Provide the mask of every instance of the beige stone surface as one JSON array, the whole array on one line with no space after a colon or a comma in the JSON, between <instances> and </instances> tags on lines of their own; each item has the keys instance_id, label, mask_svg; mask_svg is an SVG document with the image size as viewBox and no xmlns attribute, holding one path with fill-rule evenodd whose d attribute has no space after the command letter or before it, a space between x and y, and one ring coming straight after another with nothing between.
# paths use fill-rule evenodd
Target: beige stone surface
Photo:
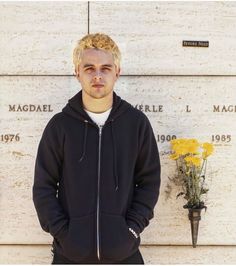
<instances>
[{"instance_id":1,"label":"beige stone surface","mask_svg":"<svg viewBox=\"0 0 236 266\"><path fill-rule=\"evenodd\" d=\"M199 244L210 245L236 245L236 233L235 214L232 210L236 203L234 192L236 188L234 166L234 159L236 154L235 143L235 112L213 112L213 105L232 105L236 95L235 87L236 83L236 77L185 77L121 77L116 86L115 91L133 105L154 106L163 105L163 112L145 112L152 124L157 141L160 136L195 137L203 141L212 141L212 135L231 135L231 142L221 141L215 143L215 154L208 160L208 182L210 189L207 199L208 211L202 213L199 232ZM0 165L0 217L5 217L0 225L0 244L43 244L50 243L51 237L47 234L42 232L37 219L32 200L32 190L34 163L38 143L47 121L56 113L60 111L70 97L74 95L81 87L73 77L0 77L0 91L2 103L0 107L1 119L1 134L15 134L19 133L20 141L4 142L0 143L1 160ZM162 181L160 199L155 209L155 216L150 225L143 233L142 244L191 245L190 228L186 210L181 207L184 203L183 199L175 200L176 190L174 189L169 200L165 199L165 190L168 178L174 175L175 165L168 158L170 146L167 140L158 142L160 152L162 168ZM52 112L9 112L9 105L51 105ZM185 104L188 104L192 112L186 113Z\"/></svg>"},{"instance_id":2,"label":"beige stone surface","mask_svg":"<svg viewBox=\"0 0 236 266\"><path fill-rule=\"evenodd\" d=\"M68 1L36 1L32 2L28 1L8 1L6 2L0 2L0 62L5 62L0 64L0 74L3 75L15 74L20 75L34 75L45 74L49 75L54 74L60 75L73 73L72 52L75 42L88 32L88 3L84 1L66 2Z\"/></svg>"},{"instance_id":3,"label":"beige stone surface","mask_svg":"<svg viewBox=\"0 0 236 266\"><path fill-rule=\"evenodd\" d=\"M236 248L232 246L199 246L195 249L190 246L141 246L140 250L146 265L162 264L166 265L171 264L210 264L219 265L232 264L236 264ZM0 264L51 264L52 260L51 245L0 245Z\"/></svg>"},{"instance_id":4,"label":"beige stone surface","mask_svg":"<svg viewBox=\"0 0 236 266\"><path fill-rule=\"evenodd\" d=\"M0 264L51 264L52 260L52 256L51 247L50 245L0 245Z\"/></svg>"},{"instance_id":5,"label":"beige stone surface","mask_svg":"<svg viewBox=\"0 0 236 266\"><path fill-rule=\"evenodd\" d=\"M94 1L90 3L90 32L95 32L99 31L106 32L112 36L118 43L122 51L124 67L123 74L154 75L227 75L236 73L236 36L235 32L236 22L236 3L232 1L196 1L142 1L138 2L127 1L108 2ZM209 47L200 48L196 47L182 47L182 40L205 41L209 41Z\"/></svg>"},{"instance_id":6,"label":"beige stone surface","mask_svg":"<svg viewBox=\"0 0 236 266\"><path fill-rule=\"evenodd\" d=\"M207 8L205 2L168 2L164 1L140 2L99 1L89 3L89 10L90 32L104 32L110 34L121 48L124 66L123 74L154 75L234 75L236 70L236 36L234 32L236 24L236 6L235 2L212 1L207 3ZM71 57L75 42L88 32L88 2L51 2L0 2L0 15L1 19L0 28L0 60L5 63L0 65L0 74L24 74L70 75L74 72ZM183 47L182 40L209 41L209 48Z\"/></svg>"},{"instance_id":7,"label":"beige stone surface","mask_svg":"<svg viewBox=\"0 0 236 266\"><path fill-rule=\"evenodd\" d=\"M1 159L0 164L0 193L1 197L0 204L0 217L4 217L0 225L0 243L11 244L49 243L50 240L46 233L44 234L40 228L37 218L32 199L32 190L35 160L38 144L44 128L51 117L57 112L61 111L62 107L66 104L69 97L75 94L78 90L76 82L69 78L47 77L0 77L0 94L2 103L0 107L1 119L1 134L5 136L10 134L14 135L19 134L19 141L15 141L15 137L12 141L0 141L0 148ZM52 112L39 112L9 111L9 105L17 110L19 105L22 107L37 106L50 105Z\"/></svg>"},{"instance_id":8,"label":"beige stone surface","mask_svg":"<svg viewBox=\"0 0 236 266\"><path fill-rule=\"evenodd\" d=\"M142 246L141 250L146 264L189 264L187 265L196 264L205 264L212 265L210 264L219 265L232 264L236 264L236 250L235 246L198 246L197 248L193 248L190 246Z\"/></svg>"}]
</instances>

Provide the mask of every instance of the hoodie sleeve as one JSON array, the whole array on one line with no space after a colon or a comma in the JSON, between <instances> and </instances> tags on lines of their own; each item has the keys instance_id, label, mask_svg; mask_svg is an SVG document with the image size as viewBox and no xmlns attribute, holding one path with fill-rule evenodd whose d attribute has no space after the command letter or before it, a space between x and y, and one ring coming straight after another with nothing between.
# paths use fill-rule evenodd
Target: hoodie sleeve
<instances>
[{"instance_id":1,"label":"hoodie sleeve","mask_svg":"<svg viewBox=\"0 0 236 266\"><path fill-rule=\"evenodd\" d=\"M61 233L65 231L61 229L67 227L68 220L59 202L57 197L57 193L58 183L60 178L62 165L63 149L63 136L57 126L55 115L49 122L44 130L43 134L39 143L37 155L35 164L35 168L33 190L33 200L37 213L40 224L43 230L50 233L53 236L60 237Z\"/></svg>"},{"instance_id":2,"label":"hoodie sleeve","mask_svg":"<svg viewBox=\"0 0 236 266\"><path fill-rule=\"evenodd\" d=\"M147 116L143 126L144 130L140 137L140 147L139 152L136 163L134 177L135 181L135 185L133 197L130 207L127 211L126 218L128 226L130 227L139 235L149 223L149 220L154 217L154 207L156 204L159 196L160 182L161 169L160 168L160 161L158 149L153 130Z\"/></svg>"}]
</instances>

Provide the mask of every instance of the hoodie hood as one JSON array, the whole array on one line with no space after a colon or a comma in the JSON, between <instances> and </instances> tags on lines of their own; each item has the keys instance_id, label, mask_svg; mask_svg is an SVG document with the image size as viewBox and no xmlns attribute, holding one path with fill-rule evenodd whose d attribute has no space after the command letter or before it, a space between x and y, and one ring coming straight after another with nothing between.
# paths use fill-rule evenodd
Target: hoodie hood
<instances>
[{"instance_id":1,"label":"hoodie hood","mask_svg":"<svg viewBox=\"0 0 236 266\"><path fill-rule=\"evenodd\" d=\"M80 90L77 94L70 99L69 99L67 104L66 105L61 111L73 117L84 121L86 120L91 122L96 125L89 116L86 112L83 107L82 96L82 90ZM113 91L113 102L112 109L106 123L110 121L110 120L114 120L123 113L129 108L132 107L129 103L122 99Z\"/></svg>"},{"instance_id":2,"label":"hoodie hood","mask_svg":"<svg viewBox=\"0 0 236 266\"><path fill-rule=\"evenodd\" d=\"M77 94L70 99L69 99L67 104L66 105L62 110L62 112L84 122L84 131L83 150L82 154L78 161L79 163L82 161L86 154L86 147L87 137L88 123L94 126L98 127L96 124L90 117L86 112L83 107L82 96L82 90L80 90ZM116 192L119 188L119 178L117 172L117 162L116 157L117 159L116 149L115 134L113 126L114 121L121 115L130 108L133 107L129 103L122 99L113 91L113 102L112 109L108 118L105 124L110 123L111 123L111 131L113 147L113 160L114 170L113 168L114 174L115 183L114 187Z\"/></svg>"}]
</instances>

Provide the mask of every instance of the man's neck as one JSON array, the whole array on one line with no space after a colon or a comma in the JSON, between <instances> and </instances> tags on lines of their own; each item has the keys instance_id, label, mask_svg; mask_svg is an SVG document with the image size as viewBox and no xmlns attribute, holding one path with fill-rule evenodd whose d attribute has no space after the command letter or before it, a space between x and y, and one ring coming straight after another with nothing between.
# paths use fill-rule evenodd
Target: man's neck
<instances>
[{"instance_id":1,"label":"man's neck","mask_svg":"<svg viewBox=\"0 0 236 266\"><path fill-rule=\"evenodd\" d=\"M106 111L112 107L113 101L113 91L111 91L111 93L105 97L100 99L93 98L87 94L82 90L82 100L84 108L89 111L95 113L102 113Z\"/></svg>"}]
</instances>

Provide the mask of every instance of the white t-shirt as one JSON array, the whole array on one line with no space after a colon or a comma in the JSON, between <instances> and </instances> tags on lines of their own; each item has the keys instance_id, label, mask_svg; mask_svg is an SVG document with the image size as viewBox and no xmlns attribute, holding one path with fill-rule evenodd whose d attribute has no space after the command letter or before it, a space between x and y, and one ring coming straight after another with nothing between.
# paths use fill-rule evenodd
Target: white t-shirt
<instances>
[{"instance_id":1,"label":"white t-shirt","mask_svg":"<svg viewBox=\"0 0 236 266\"><path fill-rule=\"evenodd\" d=\"M99 126L103 126L105 123L111 111L112 107L106 111L102 113L97 113L91 112L85 109L84 109L94 122Z\"/></svg>"}]
</instances>

